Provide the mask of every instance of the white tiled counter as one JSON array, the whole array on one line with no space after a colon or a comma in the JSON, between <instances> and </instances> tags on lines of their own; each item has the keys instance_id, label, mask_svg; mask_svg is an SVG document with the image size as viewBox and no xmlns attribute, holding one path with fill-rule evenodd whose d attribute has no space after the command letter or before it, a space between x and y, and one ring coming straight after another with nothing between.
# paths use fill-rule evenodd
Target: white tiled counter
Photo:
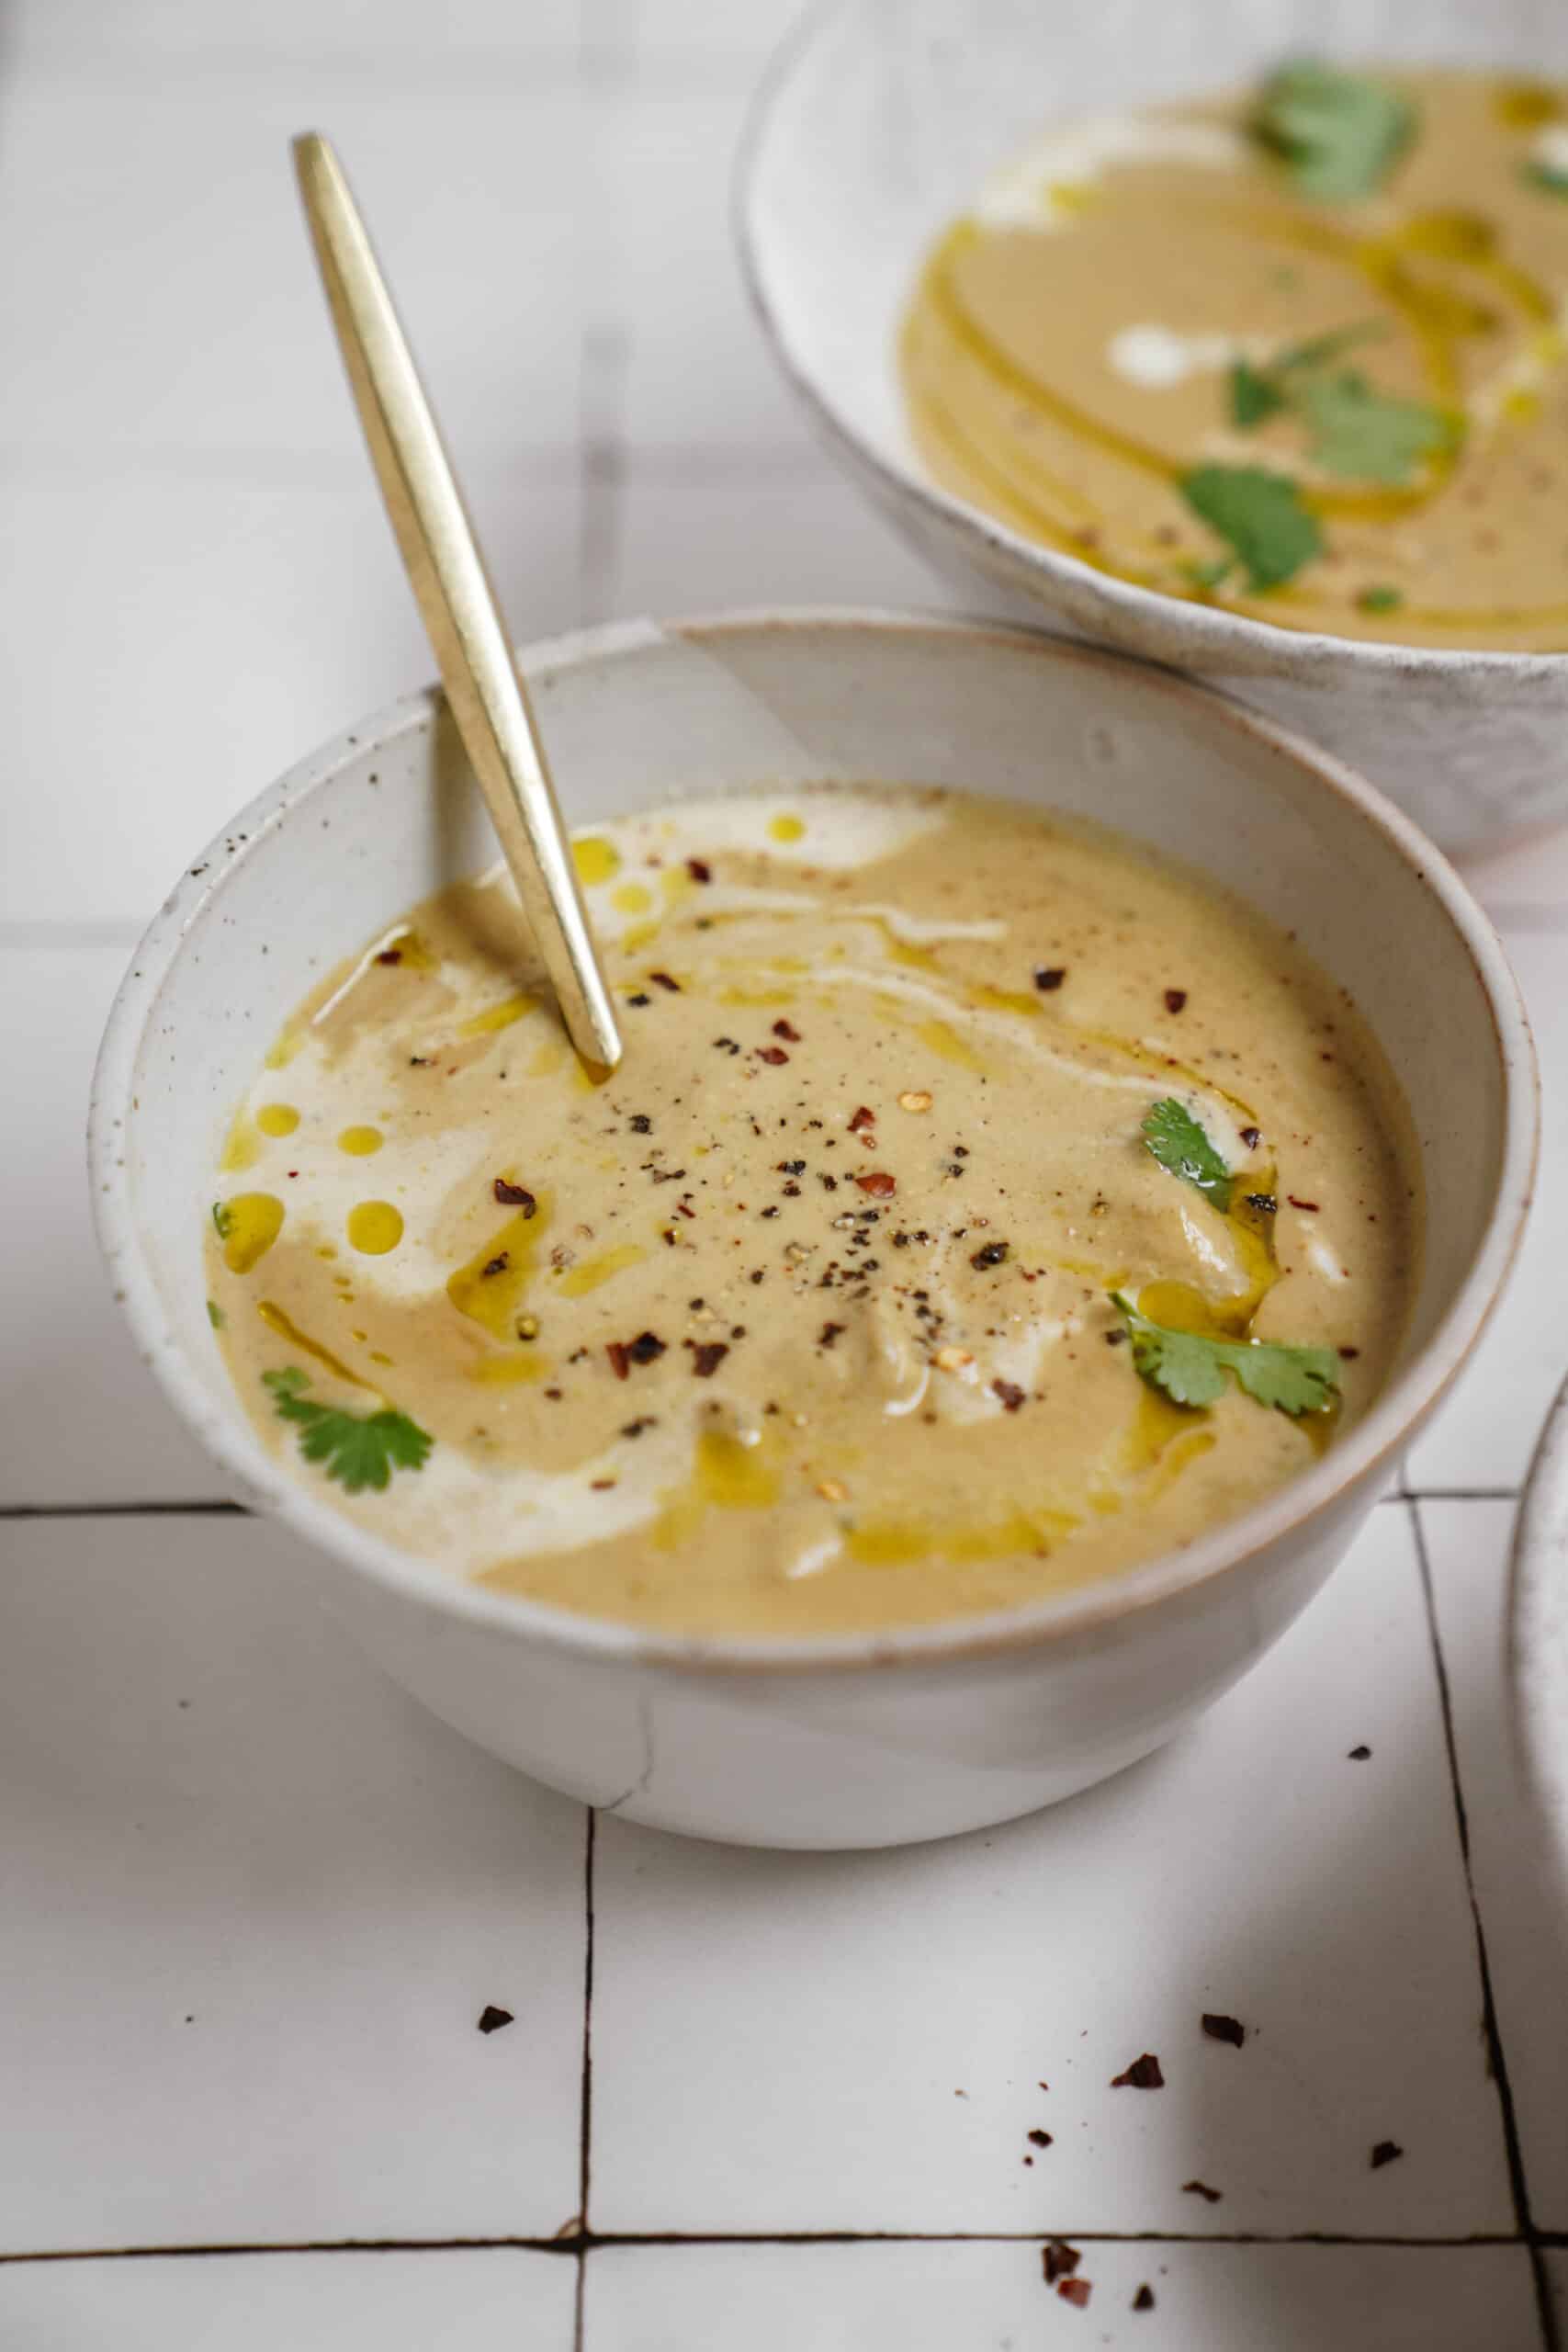
<instances>
[{"instance_id":1,"label":"white tiled counter","mask_svg":"<svg viewBox=\"0 0 1568 2352\"><path fill-rule=\"evenodd\" d=\"M1466 1383L1320 1600L1251 1679L1167 1753L1057 1811L964 1841L877 1856L759 1855L682 1843L589 1815L476 1753L385 1683L311 1601L310 1564L279 1531L236 1513L140 1369L97 1270L80 1158L87 1076L103 1014L140 926L191 850L284 763L429 668L349 414L296 215L285 140L310 123L334 134L360 187L462 459L519 637L612 615L784 600L947 601L823 465L756 348L726 249L725 173L746 88L785 7L720 0L310 0L254 10L187 0L21 0L0 35L0 302L14 329L0 387L8 773L0 875L0 2346L4 2352L297 2352L958 2351L1092 2343L1208 2352L1532 2352L1568 2335L1568 1968L1534 1871L1504 1714L1500 1633L1512 1498L1568 1345L1555 1207L1568 1176L1568 838L1475 869L1529 998L1547 1076L1544 1201L1514 1290ZM1160 2058L1162 2090L1111 2086L1143 2052ZM1242 2048L1203 2034L1204 2011L1241 2021Z\"/></svg>"}]
</instances>

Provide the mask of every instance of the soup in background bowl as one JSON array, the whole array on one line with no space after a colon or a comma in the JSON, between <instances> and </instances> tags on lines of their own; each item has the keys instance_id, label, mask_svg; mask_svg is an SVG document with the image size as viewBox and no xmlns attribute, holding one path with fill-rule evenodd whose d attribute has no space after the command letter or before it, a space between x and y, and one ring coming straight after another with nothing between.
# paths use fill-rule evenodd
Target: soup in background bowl
<instances>
[{"instance_id":1,"label":"soup in background bowl","mask_svg":"<svg viewBox=\"0 0 1568 2352\"><path fill-rule=\"evenodd\" d=\"M473 786L437 698L419 697L367 722L264 795L183 877L125 982L107 1036L95 1094L92 1159L105 1254L144 1351L177 1406L247 1498L306 1538L307 1571L368 1646L410 1689L465 1732L538 1777L630 1817L718 1838L800 1846L870 1845L937 1835L1025 1811L1089 1783L1153 1748L1245 1670L1317 1588L1467 1353L1518 1237L1533 1161L1534 1104L1529 1035L1500 950L1462 888L1406 823L1345 772L1214 696L1112 656L1029 635L897 618L812 614L689 625L666 632L642 625L542 648L526 664L567 802L578 825L637 861L638 809L702 830L739 862L738 787L770 795L771 822L808 827L842 798L950 827L944 855L972 855L983 913L955 878L953 922L980 926L951 971L913 934L909 908L889 899L890 968L920 989L958 989L934 1011L885 987L888 1029L910 1012L938 1024L919 1044L972 1050L984 1024L1000 1099L1018 1057L1043 1048L1070 1065L1052 1083L1077 1084L1087 1071L1128 1098L1104 1164L1127 1174L1124 1243L1137 1222L1188 1227L1212 1258L1229 1232L1190 1130L1162 1134L1160 1154L1142 1123L1163 1105L1186 1104L1193 1127L1252 1193L1266 1198L1261 1153L1310 1151L1310 1139L1224 1125L1228 1048L1206 1021L1179 1069L1171 1028L1187 1017L1173 970L1130 1057L1122 1030L1074 1035L1057 967L1008 927L1039 922L1021 877L1034 841L1064 862L1085 842L1156 884L1154 910L1239 903L1258 939L1288 933L1303 972L1325 975L1291 1053L1336 1054L1315 1033L1345 990L1377 1044L1346 1034L1355 1086L1324 1064L1323 1119L1393 1102L1394 1081L1406 1109L1373 1133L1406 1135L1411 1188L1426 1198L1420 1259L1393 1241L1383 1288L1296 1287L1300 1331L1262 1320L1253 1338L1313 1356L1353 1407L1329 1444L1314 1447L1297 1434L1323 1392L1241 1396L1226 1359L1223 1411L1300 1453L1283 1464L1285 1482L1239 1491L1219 1517L1166 1530L1155 1555L1072 1576L964 1590L953 1610L863 1603L841 1619L704 1620L618 1605L612 1583L589 1615L563 1605L561 1580L456 1577L428 1537L411 1546L372 1512L346 1515L294 1448L318 1403L355 1415L411 1404L441 1438L440 1396L398 1396L398 1349L418 1343L390 1315L378 1329L345 1311L326 1349L384 1400L333 1389L336 1374L300 1338L321 1348L308 1268L270 1299L268 1351L241 1363L242 1377L272 1375L265 1414L253 1420L223 1359L228 1329L257 1310L254 1196L287 1204L308 1165L331 1193L327 1294L397 1259L390 1223L355 1220L366 1204L404 1219L418 1193L400 1195L392 1142L414 1092L384 1102L292 1098L298 1007L339 994L334 974L351 955L377 989L415 987L400 969L405 912L480 871L490 858ZM882 1250L883 1215L904 1180L923 1202L984 1138L981 1072L964 1100L964 1134L926 1136L941 1085L873 1085L872 1128L844 1116L784 1142L766 1171L779 1196L748 1202L740 1256L775 1281L773 1224L816 1216L829 1198L829 1134L855 1219L791 1234L840 1261L795 1370L802 1395L875 1311L875 1276L847 1275L857 1259L928 1252L934 1209ZM481 1315L462 1371L505 1363L493 1384L475 1380L498 1407L536 1392L513 1367L558 1335L563 1357L598 1351L584 1413L615 1417L605 1442L627 1462L658 1431L624 1429L643 1411L633 1382L662 1383L659 1413L682 1416L748 1340L727 1323L650 1335L680 1363L680 1382L640 1333L589 1322L615 1295L600 1261L619 1250L676 1251L652 1226L542 1274L541 1303L508 1293L509 1319L492 1330ZM1027 1223L964 1235L959 1259L939 1279L899 1275L883 1303L907 1323L910 1391L936 1379L976 1405L976 1444L1044 1417L1050 1377L1002 1360L1011 1311L992 1307L989 1286L1047 1268L1047 1244ZM639 1129L673 1107L633 1102L638 1023L675 1011L712 939L694 927L623 951L627 1058L610 1085L575 1098L604 1114L601 1155L641 1186L665 1144ZM477 1246L453 1277L468 1309L507 1283L512 1246L491 1246L505 1216L527 1249L549 1168L525 1164L531 1132L522 1090L496 1078L494 1199L447 1204ZM712 1108L741 1117L794 1064L761 1058L805 1044L775 1036L773 1022L807 1033L810 976L714 972L701 985L737 990ZM1175 1295L1112 1295L1104 1267L1084 1283L1086 1340L1116 1370L1100 1381L1117 1416L1146 1394L1190 1414L1139 1352L1140 1320L1192 1335ZM542 1008L408 1058L479 1073L470 1113L482 1121L496 1037L513 1039L533 1069L553 1037ZM849 1460L815 1464L807 1507L829 1527L842 1527L856 1477L874 1477ZM1128 945L1110 978L1134 994L1155 985L1159 956ZM1022 997L1041 1012L985 1001L1009 995L988 959L1032 959ZM695 1530L664 1526L660 1574L677 1580L682 1558L700 1556ZM557 1566L610 1495L589 1485ZM660 1185L701 1215L724 1195L692 1183ZM573 1170L572 1222L592 1223L592 1181ZM1291 1250L1307 1250L1314 1209L1299 1189ZM437 1005L430 1034L496 1006ZM394 1449L388 1495L425 1475ZM759 978L795 992L787 1006L750 1003ZM960 1338L934 1336L916 1309L963 1319ZM768 892L778 880L764 852L745 887ZM649 1280L648 1257L610 1268L628 1284ZM660 865L613 886L652 895ZM743 1498L774 1532L771 1498ZM846 867L844 894L858 901L863 869ZM1089 988L1088 923L1075 957ZM1158 1074L1137 1062L1145 1054L1169 1065Z\"/></svg>"},{"instance_id":2,"label":"soup in background bowl","mask_svg":"<svg viewBox=\"0 0 1568 2352\"><path fill-rule=\"evenodd\" d=\"M1198 58L1184 22L1141 1L1112 13L1040 11L1000 0L850 0L810 19L780 56L757 101L739 163L737 233L755 304L782 367L852 476L940 568L982 579L1008 611L1026 598L1085 634L1199 672L1353 760L1450 849L1480 849L1568 815L1559 744L1568 715L1568 546L1546 524L1568 423L1562 317L1568 285L1568 37L1532 6L1404 12L1372 0L1339 27L1326 69L1313 12L1288 5L1211 11ZM1305 121L1325 142L1282 153L1285 131Z\"/></svg>"}]
</instances>

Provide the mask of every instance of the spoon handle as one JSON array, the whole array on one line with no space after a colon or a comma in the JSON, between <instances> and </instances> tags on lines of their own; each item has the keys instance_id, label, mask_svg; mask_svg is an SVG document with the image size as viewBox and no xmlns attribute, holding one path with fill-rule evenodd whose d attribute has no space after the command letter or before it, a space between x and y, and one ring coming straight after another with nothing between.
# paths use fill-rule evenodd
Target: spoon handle
<instances>
[{"instance_id":1,"label":"spoon handle","mask_svg":"<svg viewBox=\"0 0 1568 2352\"><path fill-rule=\"evenodd\" d=\"M615 1016L600 967L545 755L480 550L386 283L338 161L325 138L310 132L292 142L299 187L334 326L388 512L437 662L446 695L574 1045L581 1059L606 1070L616 1067L623 1050Z\"/></svg>"}]
</instances>

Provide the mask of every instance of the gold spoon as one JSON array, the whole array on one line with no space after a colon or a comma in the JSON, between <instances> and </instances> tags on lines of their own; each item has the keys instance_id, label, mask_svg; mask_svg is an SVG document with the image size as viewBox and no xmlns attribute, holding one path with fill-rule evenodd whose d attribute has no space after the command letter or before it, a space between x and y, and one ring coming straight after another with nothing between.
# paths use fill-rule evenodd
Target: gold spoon
<instances>
[{"instance_id":1,"label":"gold spoon","mask_svg":"<svg viewBox=\"0 0 1568 2352\"><path fill-rule=\"evenodd\" d=\"M298 178L331 312L384 500L440 670L445 690L576 1050L584 1062L606 1072L619 1063L623 1046L592 935L544 752L480 550L390 296L344 176L327 139L310 132L292 141Z\"/></svg>"}]
</instances>

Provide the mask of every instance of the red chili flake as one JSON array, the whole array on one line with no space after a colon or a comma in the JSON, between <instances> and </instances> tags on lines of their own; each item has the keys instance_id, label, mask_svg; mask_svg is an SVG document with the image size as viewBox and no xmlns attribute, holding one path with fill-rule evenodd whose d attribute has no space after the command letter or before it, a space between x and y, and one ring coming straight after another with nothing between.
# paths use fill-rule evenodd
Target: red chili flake
<instances>
[{"instance_id":1,"label":"red chili flake","mask_svg":"<svg viewBox=\"0 0 1568 2352\"><path fill-rule=\"evenodd\" d=\"M1336 1351L1342 1361L1350 1362L1358 1359L1360 1351L1358 1348L1348 1346L1341 1346Z\"/></svg>"},{"instance_id":2,"label":"red chili flake","mask_svg":"<svg viewBox=\"0 0 1568 2352\"><path fill-rule=\"evenodd\" d=\"M661 1238L667 1246L675 1247L677 1242L677 1236L673 1227L661 1228Z\"/></svg>"},{"instance_id":3,"label":"red chili flake","mask_svg":"<svg viewBox=\"0 0 1568 2352\"><path fill-rule=\"evenodd\" d=\"M669 974L661 970L652 970L649 976L651 980L668 992L676 993L682 992L680 983Z\"/></svg>"},{"instance_id":4,"label":"red chili flake","mask_svg":"<svg viewBox=\"0 0 1568 2352\"><path fill-rule=\"evenodd\" d=\"M509 2025L514 2021L513 2013L488 2003L478 2018L478 2030L487 2036L494 2031Z\"/></svg>"},{"instance_id":5,"label":"red chili flake","mask_svg":"<svg viewBox=\"0 0 1568 2352\"><path fill-rule=\"evenodd\" d=\"M628 1375L628 1357L626 1349L623 1343L612 1342L606 1344L605 1351L615 1377L624 1381Z\"/></svg>"},{"instance_id":6,"label":"red chili flake","mask_svg":"<svg viewBox=\"0 0 1568 2352\"><path fill-rule=\"evenodd\" d=\"M829 1320L824 1323L818 1340L818 1345L825 1349L831 1348L836 1338L846 1327L837 1322Z\"/></svg>"},{"instance_id":7,"label":"red chili flake","mask_svg":"<svg viewBox=\"0 0 1568 2352\"><path fill-rule=\"evenodd\" d=\"M401 950L396 947L391 947L378 954L375 959L378 964L384 966L396 966L401 962Z\"/></svg>"},{"instance_id":8,"label":"red chili flake","mask_svg":"<svg viewBox=\"0 0 1568 2352\"><path fill-rule=\"evenodd\" d=\"M1373 1752L1369 1746L1363 1743L1357 1746L1348 1752L1348 1760L1370 1760Z\"/></svg>"},{"instance_id":9,"label":"red chili flake","mask_svg":"<svg viewBox=\"0 0 1568 2352\"><path fill-rule=\"evenodd\" d=\"M999 1399L1008 1414L1016 1413L1026 1400L1026 1393L1023 1388L1004 1379L998 1378L990 1383L992 1393Z\"/></svg>"},{"instance_id":10,"label":"red chili flake","mask_svg":"<svg viewBox=\"0 0 1568 2352\"><path fill-rule=\"evenodd\" d=\"M1061 988L1066 977L1066 967L1037 967L1032 975L1034 987L1043 992L1052 992Z\"/></svg>"},{"instance_id":11,"label":"red chili flake","mask_svg":"<svg viewBox=\"0 0 1568 2352\"><path fill-rule=\"evenodd\" d=\"M1112 2079L1111 2087L1130 2086L1145 2090L1156 2090L1166 2086L1158 2057L1146 2052L1134 2061L1124 2072Z\"/></svg>"},{"instance_id":12,"label":"red chili flake","mask_svg":"<svg viewBox=\"0 0 1568 2352\"><path fill-rule=\"evenodd\" d=\"M1146 2282L1140 2285L1133 2301L1131 2308L1135 2312L1145 2312L1156 2308L1156 2298L1151 2287Z\"/></svg>"},{"instance_id":13,"label":"red chili flake","mask_svg":"<svg viewBox=\"0 0 1568 2352\"><path fill-rule=\"evenodd\" d=\"M1243 2046L1247 2031L1239 2020L1229 2015L1205 2012L1201 2014L1201 2026L1204 2035L1239 2049Z\"/></svg>"},{"instance_id":14,"label":"red chili flake","mask_svg":"<svg viewBox=\"0 0 1568 2352\"><path fill-rule=\"evenodd\" d=\"M791 1043L801 1041L800 1034L787 1019L780 1018L772 1024L772 1029L774 1035Z\"/></svg>"},{"instance_id":15,"label":"red chili flake","mask_svg":"<svg viewBox=\"0 0 1568 2352\"><path fill-rule=\"evenodd\" d=\"M622 1427L620 1433L624 1438L634 1439L640 1435L644 1430L657 1426L656 1417L647 1416L639 1416Z\"/></svg>"},{"instance_id":16,"label":"red chili flake","mask_svg":"<svg viewBox=\"0 0 1568 2352\"><path fill-rule=\"evenodd\" d=\"M1293 1195L1286 1195L1290 1204L1301 1211L1308 1213L1316 1213L1320 1205L1314 1202L1299 1198Z\"/></svg>"},{"instance_id":17,"label":"red chili flake","mask_svg":"<svg viewBox=\"0 0 1568 2352\"><path fill-rule=\"evenodd\" d=\"M685 1343L692 1352L692 1368L695 1376L710 1378L729 1351L728 1344L720 1342L697 1343L689 1340Z\"/></svg>"},{"instance_id":18,"label":"red chili flake","mask_svg":"<svg viewBox=\"0 0 1568 2352\"><path fill-rule=\"evenodd\" d=\"M1086 2308L1089 2301L1092 2290L1091 2282L1078 2278L1071 2278L1059 2282L1056 2290L1058 2296L1078 2309Z\"/></svg>"},{"instance_id":19,"label":"red chili flake","mask_svg":"<svg viewBox=\"0 0 1568 2352\"><path fill-rule=\"evenodd\" d=\"M897 1190L896 1180L891 1173L874 1170L868 1173L855 1176L854 1182L863 1191L874 1197L885 1198L892 1196Z\"/></svg>"},{"instance_id":20,"label":"red chili flake","mask_svg":"<svg viewBox=\"0 0 1568 2352\"><path fill-rule=\"evenodd\" d=\"M506 1271L510 1263L509 1252L502 1250L484 1265L481 1271L481 1279L489 1278L498 1275Z\"/></svg>"},{"instance_id":21,"label":"red chili flake","mask_svg":"<svg viewBox=\"0 0 1568 2352\"><path fill-rule=\"evenodd\" d=\"M768 1046L755 1049L759 1058L768 1065L775 1067L786 1064L790 1058L789 1055L779 1046Z\"/></svg>"},{"instance_id":22,"label":"red chili flake","mask_svg":"<svg viewBox=\"0 0 1568 2352\"><path fill-rule=\"evenodd\" d=\"M1042 2129L1035 2128L1029 2131L1026 2135L1032 2145L1043 2149L1053 2144L1052 2135Z\"/></svg>"},{"instance_id":23,"label":"red chili flake","mask_svg":"<svg viewBox=\"0 0 1568 2352\"><path fill-rule=\"evenodd\" d=\"M1055 2286L1059 2278L1069 2276L1078 2268L1081 2261L1081 2251L1058 2239L1047 2242L1042 2251L1043 2274L1047 2285Z\"/></svg>"},{"instance_id":24,"label":"red chili flake","mask_svg":"<svg viewBox=\"0 0 1568 2352\"><path fill-rule=\"evenodd\" d=\"M644 1008L650 1004L651 1000L646 992L640 990L631 994L626 1001L629 1006L638 1008Z\"/></svg>"},{"instance_id":25,"label":"red chili flake","mask_svg":"<svg viewBox=\"0 0 1568 2352\"><path fill-rule=\"evenodd\" d=\"M627 1344L626 1351L631 1363L640 1365L654 1362L666 1351L666 1344L650 1331L645 1330Z\"/></svg>"},{"instance_id":26,"label":"red chili flake","mask_svg":"<svg viewBox=\"0 0 1568 2352\"><path fill-rule=\"evenodd\" d=\"M423 1068L429 1067L431 1058L415 1056L410 1056L410 1067Z\"/></svg>"},{"instance_id":27,"label":"red chili flake","mask_svg":"<svg viewBox=\"0 0 1568 2352\"><path fill-rule=\"evenodd\" d=\"M875 1125L875 1113L868 1106L861 1105L855 1111L849 1123L849 1133L858 1133Z\"/></svg>"},{"instance_id":28,"label":"red chili flake","mask_svg":"<svg viewBox=\"0 0 1568 2352\"><path fill-rule=\"evenodd\" d=\"M1181 2184L1183 2192L1196 2194L1211 2204L1221 2201L1223 2193L1195 2177Z\"/></svg>"},{"instance_id":29,"label":"red chili flake","mask_svg":"<svg viewBox=\"0 0 1568 2352\"><path fill-rule=\"evenodd\" d=\"M1168 989L1164 991L1164 1001L1168 1012L1174 1015L1179 1013L1183 1009L1187 1001L1187 992L1181 989Z\"/></svg>"},{"instance_id":30,"label":"red chili flake","mask_svg":"<svg viewBox=\"0 0 1568 2352\"><path fill-rule=\"evenodd\" d=\"M1371 2168L1378 2169L1402 2157L1404 2152L1398 2143L1386 2140L1375 2144L1371 2152Z\"/></svg>"},{"instance_id":31,"label":"red chili flake","mask_svg":"<svg viewBox=\"0 0 1568 2352\"><path fill-rule=\"evenodd\" d=\"M613 1489L618 1482L613 1477L595 1478L590 1482L592 1490L598 1491L607 1491Z\"/></svg>"},{"instance_id":32,"label":"red chili flake","mask_svg":"<svg viewBox=\"0 0 1568 2352\"><path fill-rule=\"evenodd\" d=\"M499 1204L522 1207L525 1219L531 1219L537 1210L536 1198L525 1188L499 1176L493 1182L493 1196Z\"/></svg>"},{"instance_id":33,"label":"red chili flake","mask_svg":"<svg viewBox=\"0 0 1568 2352\"><path fill-rule=\"evenodd\" d=\"M695 1218L696 1212L689 1204L687 1196L682 1196L677 1200L675 1213L690 1220Z\"/></svg>"},{"instance_id":34,"label":"red chili flake","mask_svg":"<svg viewBox=\"0 0 1568 2352\"><path fill-rule=\"evenodd\" d=\"M1257 1149L1261 1140L1261 1132L1257 1126L1248 1126L1240 1130L1240 1139L1248 1151Z\"/></svg>"},{"instance_id":35,"label":"red chili flake","mask_svg":"<svg viewBox=\"0 0 1568 2352\"><path fill-rule=\"evenodd\" d=\"M694 882L703 885L710 884L712 877L711 868L708 862L692 855L685 860L686 870Z\"/></svg>"}]
</instances>

